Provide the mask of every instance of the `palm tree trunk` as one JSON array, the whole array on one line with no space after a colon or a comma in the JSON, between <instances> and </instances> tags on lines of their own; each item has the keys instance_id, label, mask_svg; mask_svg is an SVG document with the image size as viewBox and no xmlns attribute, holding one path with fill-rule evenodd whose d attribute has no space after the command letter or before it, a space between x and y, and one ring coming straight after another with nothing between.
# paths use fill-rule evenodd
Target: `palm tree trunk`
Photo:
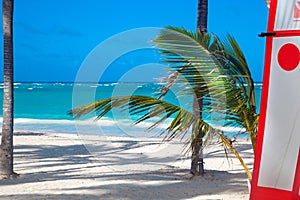
<instances>
[{"instance_id":1,"label":"palm tree trunk","mask_svg":"<svg viewBox=\"0 0 300 200\"><path fill-rule=\"evenodd\" d=\"M202 130L196 129L198 128L193 127L192 134L193 132L192 144L192 148L191 167L191 173L194 175L202 175L204 174L204 170L203 151L203 137ZM202 120L202 114L201 110L203 106L203 101L202 96L199 95L199 89L193 100L193 111L194 115L198 116L200 120L201 118ZM195 87L196 90L195 91L198 89L196 88Z\"/></svg>"},{"instance_id":2,"label":"palm tree trunk","mask_svg":"<svg viewBox=\"0 0 300 200\"><path fill-rule=\"evenodd\" d=\"M208 11L208 0L198 0L198 5L197 22L197 30L198 30L203 34L207 33L207 27Z\"/></svg>"},{"instance_id":3,"label":"palm tree trunk","mask_svg":"<svg viewBox=\"0 0 300 200\"><path fill-rule=\"evenodd\" d=\"M3 0L2 9L3 22L4 34L4 85L3 108L3 114L2 135L0 149L0 175L9 178L13 177L15 175L13 171L13 106L14 102L13 89L13 6L14 0Z\"/></svg>"},{"instance_id":4,"label":"palm tree trunk","mask_svg":"<svg viewBox=\"0 0 300 200\"><path fill-rule=\"evenodd\" d=\"M202 130L195 130L193 127L193 133L194 137L192 143L192 147L191 168L191 173L194 175L203 175L204 173L203 151L203 137ZM200 31L202 35L206 34L207 33L207 29L208 7L208 0L198 0L198 6L197 27L197 31ZM195 91L198 91L196 95L194 96L193 105L193 110L194 114L198 115L201 120L202 118L202 112L201 112L203 105L203 100L202 95L199 95L199 88L195 87Z\"/></svg>"},{"instance_id":5,"label":"palm tree trunk","mask_svg":"<svg viewBox=\"0 0 300 200\"><path fill-rule=\"evenodd\" d=\"M194 175L203 175L204 173L203 151L203 141L202 136L203 138L202 130L200 130L194 126L192 132L193 135L192 140L192 148L191 167L191 173ZM196 93L193 100L193 111L194 115L198 116L199 119L202 119L202 114L201 110L203 106L202 103L202 96L199 95L199 89Z\"/></svg>"}]
</instances>

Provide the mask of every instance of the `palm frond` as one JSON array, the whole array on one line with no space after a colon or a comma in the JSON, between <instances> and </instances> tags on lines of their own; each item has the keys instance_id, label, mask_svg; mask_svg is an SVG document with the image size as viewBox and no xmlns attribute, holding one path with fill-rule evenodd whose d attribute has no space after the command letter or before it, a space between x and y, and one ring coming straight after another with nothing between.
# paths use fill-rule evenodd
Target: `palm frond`
<instances>
[{"instance_id":1,"label":"palm frond","mask_svg":"<svg viewBox=\"0 0 300 200\"><path fill-rule=\"evenodd\" d=\"M236 40L232 36L228 35L221 40L216 36L212 34L207 34L203 35L199 32L194 32L175 27L166 27L153 42L154 42L164 60L169 66L171 73L176 74L176 83L185 84L185 89L180 91L179 95L188 95L193 94L198 98L203 99L203 109L198 112L207 113L207 116L211 116L210 113L219 113L219 117L213 120L224 120L229 121L223 125L234 125L238 127L244 128L245 132L249 135L253 144L253 150L255 150L255 143L257 128L257 118L254 91L254 85L249 68L244 55ZM174 78L172 84L164 88L164 95L168 92L175 82ZM241 135L241 132L236 133Z\"/></svg>"},{"instance_id":2,"label":"palm frond","mask_svg":"<svg viewBox=\"0 0 300 200\"><path fill-rule=\"evenodd\" d=\"M215 135L221 140L222 144L224 144L223 146L225 151L227 152L228 151L227 148L229 148L234 154L238 159L243 167L247 175L249 180L253 179L252 178L251 172L250 171L244 162L242 158L239 154L237 150L234 147L232 143L233 142L229 140L229 139L225 137L221 134L217 132L215 132Z\"/></svg>"},{"instance_id":3,"label":"palm frond","mask_svg":"<svg viewBox=\"0 0 300 200\"><path fill-rule=\"evenodd\" d=\"M78 118L91 112L97 112L98 120L110 111L115 108L119 108L124 110L128 109L129 113L134 115L139 114L140 117L135 121L133 125L137 124L152 118L156 120L153 125L148 128L150 130L156 127L172 116L174 117L169 125L164 132L164 140L169 141L176 137L182 136L186 134L193 124L197 124L198 128L206 130L203 134L207 134L213 130L213 128L202 120L200 120L192 113L180 107L156 98L145 96L120 96L106 99L93 103L70 110L68 114L73 116L74 118Z\"/></svg>"},{"instance_id":4,"label":"palm frond","mask_svg":"<svg viewBox=\"0 0 300 200\"><path fill-rule=\"evenodd\" d=\"M165 62L169 64L169 68L176 76L177 83L186 84L185 90L181 91L183 96L193 93L205 100L203 111L208 113L214 111L214 112L227 113L229 119L233 118L232 115L241 121L245 121L246 117L244 110L248 109L248 113L252 112L252 116L255 116L256 110L255 106L254 87L253 81L244 55L235 39L229 35L222 40L213 35L208 34L203 35L199 32L188 31L182 28L170 27L166 27L154 41L156 46L160 49L160 53L163 57ZM169 91L170 87L163 87L164 95ZM174 85L175 79L172 79L172 85L168 84L170 86Z\"/></svg>"},{"instance_id":5,"label":"palm frond","mask_svg":"<svg viewBox=\"0 0 300 200\"><path fill-rule=\"evenodd\" d=\"M140 123L146 120L152 119L157 120L148 128L151 130L163 123L168 119L173 118L164 131L164 141L168 141L178 137L184 137L191 127L197 131L193 131L190 138L190 147L192 150L200 133L202 138L209 138L213 135L217 136L220 140L225 150L230 149L240 161L249 177L251 177L249 170L228 138L223 135L221 131L215 128L204 119L200 119L198 114L187 110L167 102L163 100L165 96L175 84L183 85L185 89L179 90L179 95L185 96L193 94L196 98L203 100L203 107L197 110L198 113L205 114L210 117L214 112L219 114L213 119L217 121L226 120L225 126L235 126L239 127L244 131L239 131L236 135L245 133L249 134L254 151L256 137L258 117L256 112L254 92L254 85L249 68L244 55L236 40L230 34L221 40L216 35L210 34L202 35L199 31L195 32L189 31L182 28L170 27L163 29L157 38L153 40L154 43L167 66L170 74L166 79L166 83L160 90L158 98L143 96L122 96L109 98L74 109L68 113L78 118L91 112L97 112L98 120L114 108L127 109L130 114L139 116L133 125Z\"/></svg>"}]
</instances>

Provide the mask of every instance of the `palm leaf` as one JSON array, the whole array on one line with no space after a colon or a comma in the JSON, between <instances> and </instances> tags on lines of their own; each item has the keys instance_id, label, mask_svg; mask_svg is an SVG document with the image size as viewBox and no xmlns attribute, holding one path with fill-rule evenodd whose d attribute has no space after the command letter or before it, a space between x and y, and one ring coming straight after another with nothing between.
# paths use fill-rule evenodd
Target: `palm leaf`
<instances>
[{"instance_id":1,"label":"palm leaf","mask_svg":"<svg viewBox=\"0 0 300 200\"><path fill-rule=\"evenodd\" d=\"M226 114L228 120L234 120L231 124L235 123L249 131L251 130L251 125L256 117L256 112L253 81L244 55L236 41L233 37L229 35L222 41L215 36L207 34L204 36L199 32L195 33L184 29L173 27L166 27L154 41L165 61L169 66L170 72L177 75L172 77L172 84L167 84L167 87L163 87L163 97L174 84L176 79L177 83L185 84L185 88L180 95L188 95L192 93L204 99L204 107L202 111L207 113L216 112Z\"/></svg>"},{"instance_id":2,"label":"palm leaf","mask_svg":"<svg viewBox=\"0 0 300 200\"><path fill-rule=\"evenodd\" d=\"M203 130L199 133L202 133L201 138L207 137L208 138L212 135L214 135L221 139L222 143L228 147L235 155L239 160L246 171L248 177L252 177L247 167L244 163L242 159L231 143L222 135L220 130L214 128L202 120L201 120L191 112L172 104L156 98L145 96L120 96L106 99L93 103L70 110L68 114L72 115L74 118L78 118L86 114L94 111L98 113L98 120L108 112L115 108L128 109L130 114L141 114L142 116L137 119L133 124L137 124L141 122L152 118L157 120L149 128L150 130L155 127L162 123L173 115L175 115L171 122L164 132L165 136L164 135L163 141L169 141L177 137L183 137L192 126L193 124L199 130ZM191 138L191 142L196 138L198 138L196 134L200 132L194 132ZM190 148L191 150L196 143L190 142Z\"/></svg>"},{"instance_id":3,"label":"palm leaf","mask_svg":"<svg viewBox=\"0 0 300 200\"><path fill-rule=\"evenodd\" d=\"M254 149L257 129L257 122L258 116L256 113L254 93L254 84L245 57L235 39L228 35L225 39L221 40L214 35L207 34L203 35L199 32L188 31L182 28L170 27L163 29L157 38L153 40L169 70L170 74L166 79L166 85L161 88L159 98L148 97L144 96L128 96L114 97L106 99L74 109L68 113L77 118L92 112L97 112L98 120L114 108L128 109L130 114L141 116L132 124L134 125L149 119L153 119L157 120L148 128L151 130L156 127L165 122L168 118L172 118L171 122L164 131L164 141L169 141L176 137L183 137L192 126L197 130L201 131L193 131L190 138L190 146L191 150L195 144L195 140L200 132L202 138L209 138L213 135L217 136L221 141L224 147L230 149L240 161L249 177L250 173L242 159L229 140L216 128L209 124L205 120L200 120L198 115L170 103L163 101L164 97L176 83L184 86L184 89L179 91L179 95L188 95L192 94L199 98L203 99L203 108L198 110L199 113L206 113L208 117L213 113L218 113L218 117L213 120L219 121L226 119L224 126L237 126L242 128L249 135ZM242 131L236 134L242 134Z\"/></svg>"},{"instance_id":4,"label":"palm leaf","mask_svg":"<svg viewBox=\"0 0 300 200\"><path fill-rule=\"evenodd\" d=\"M194 122L197 122L201 127L206 126L210 126L204 122L200 120L190 112L180 107L156 98L145 96L120 96L106 99L70 110L68 114L73 116L74 118L78 118L88 113L96 112L98 116L97 119L99 119L110 111L115 108L119 108L123 110L128 110L130 114L138 114L141 116L132 124L135 125L149 119L153 119L157 120L148 128L150 130L163 123L164 121L172 116L174 116L169 126L165 129L164 133L165 135L164 140L170 140L180 135L184 135L191 127Z\"/></svg>"},{"instance_id":5,"label":"palm leaf","mask_svg":"<svg viewBox=\"0 0 300 200\"><path fill-rule=\"evenodd\" d=\"M247 175L249 180L253 179L252 178L251 172L250 172L248 168L244 162L242 158L237 151L233 146L231 141L227 138L225 137L221 134L217 132L215 132L215 135L221 140L223 144L226 144L223 146L225 151L227 152L227 148L229 148L234 154L238 159L243 167Z\"/></svg>"}]
</instances>

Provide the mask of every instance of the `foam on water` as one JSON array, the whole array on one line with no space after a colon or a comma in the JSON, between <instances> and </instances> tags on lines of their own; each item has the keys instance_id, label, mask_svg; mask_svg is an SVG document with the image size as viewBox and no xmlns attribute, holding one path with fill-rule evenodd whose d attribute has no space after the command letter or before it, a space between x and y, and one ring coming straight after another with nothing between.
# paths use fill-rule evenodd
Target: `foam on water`
<instances>
[{"instance_id":1,"label":"foam on water","mask_svg":"<svg viewBox=\"0 0 300 200\"><path fill-rule=\"evenodd\" d=\"M111 112L99 121L94 120L95 116L90 116L82 120L78 120L74 121L71 117L66 114L68 110L72 109L72 94L74 85L79 86L83 93L82 98L84 99L85 93L96 89L95 101L106 98L111 97L115 87L121 87L125 95L126 91L135 88L134 95L150 95L157 91L161 84L144 83L15 83L15 128L18 130L41 131L46 132L53 132L78 133L78 127L84 132L88 134L110 134L115 135L119 134L124 135L129 135L142 133L146 132L148 127L158 120L158 118L151 119L148 121L140 123L134 126L131 126L138 116L132 116L130 120L126 115L119 114L115 119ZM171 119L169 119L155 129L153 131L153 135L157 135L167 128ZM175 94L171 94L165 97L165 100L175 104L179 104ZM259 106L262 84L258 83L255 88L257 96L256 99ZM244 131L236 127L227 127L225 128L216 126L226 132L235 132ZM0 90L0 103L2 106L3 90ZM3 83L0 83L0 88L3 88ZM185 105L185 103L179 102ZM0 113L1 118L2 113Z\"/></svg>"}]
</instances>

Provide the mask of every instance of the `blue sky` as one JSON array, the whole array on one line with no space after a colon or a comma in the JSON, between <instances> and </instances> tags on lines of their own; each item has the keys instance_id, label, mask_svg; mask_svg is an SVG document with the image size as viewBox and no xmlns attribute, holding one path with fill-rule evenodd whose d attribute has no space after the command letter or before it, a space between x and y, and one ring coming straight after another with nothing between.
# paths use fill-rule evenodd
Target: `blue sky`
<instances>
[{"instance_id":1,"label":"blue sky","mask_svg":"<svg viewBox=\"0 0 300 200\"><path fill-rule=\"evenodd\" d=\"M15 0L14 31L15 69L15 82L64 81L71 82L75 79L77 72L87 55L101 42L118 33L135 28L150 27L163 27L169 25L183 27L195 31L197 12L197 0L113 0L25 0ZM268 13L264 0L243 1L229 0L224 1L218 0L209 0L209 9L208 30L220 36L229 33L236 38L245 54L255 81L261 81L263 68L265 43L265 39L259 38L257 34L266 30ZM137 56L130 54L119 59L122 66L118 65L118 61L101 77L101 81L117 81L121 75L137 65L145 64L158 61L152 52L137 52ZM139 70L136 75L137 79L132 76L132 81L139 81L142 72L144 81L148 81L160 74L159 69L151 70L145 66L145 71ZM0 63L3 67L3 56L1 51ZM0 81L4 79L2 69L0 75ZM3 50L3 43L1 39L0 46Z\"/></svg>"}]
</instances>

